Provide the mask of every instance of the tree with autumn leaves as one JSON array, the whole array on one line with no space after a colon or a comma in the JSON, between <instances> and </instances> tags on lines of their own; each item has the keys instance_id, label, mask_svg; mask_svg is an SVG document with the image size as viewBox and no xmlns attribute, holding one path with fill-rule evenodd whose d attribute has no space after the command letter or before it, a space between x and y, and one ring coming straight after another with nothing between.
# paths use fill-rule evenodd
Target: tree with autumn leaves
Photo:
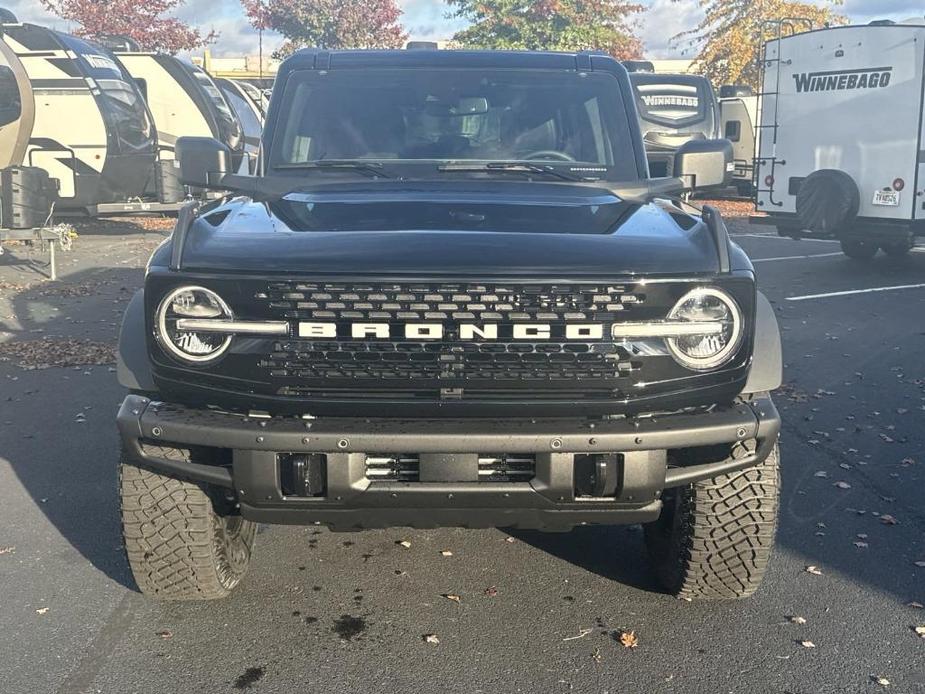
<instances>
[{"instance_id":1,"label":"tree with autumn leaves","mask_svg":"<svg viewBox=\"0 0 925 694\"><path fill-rule=\"evenodd\" d=\"M626 0L446 0L452 9L451 16L469 21L470 26L454 35L454 41L463 47L494 49L574 50L602 50L619 59L631 59L641 57L642 43L634 33L633 17L644 10L644 5Z\"/></svg>"},{"instance_id":2,"label":"tree with autumn leaves","mask_svg":"<svg viewBox=\"0 0 925 694\"><path fill-rule=\"evenodd\" d=\"M836 11L844 0L825 0L820 4L790 0L698 0L706 15L698 26L675 37L675 43L696 50L695 68L716 84L746 84L758 89L760 55L763 43L777 35L777 22L790 19L807 20L784 23L783 34L847 22L847 18Z\"/></svg>"},{"instance_id":3,"label":"tree with autumn leaves","mask_svg":"<svg viewBox=\"0 0 925 694\"><path fill-rule=\"evenodd\" d=\"M352 48L401 48L408 37L399 21L402 13L395 0L241 0L246 13L254 27L261 30L271 29L283 35L286 40L276 53L280 57L288 55L301 47L310 46L329 49Z\"/></svg>"},{"instance_id":4,"label":"tree with autumn leaves","mask_svg":"<svg viewBox=\"0 0 925 694\"><path fill-rule=\"evenodd\" d=\"M72 33L92 39L110 36L119 36L131 38L144 50L172 53L201 47L213 41L218 35L214 32L203 33L178 19L167 15L174 12L183 4L184 0L39 0L45 9L79 26Z\"/></svg>"}]
</instances>

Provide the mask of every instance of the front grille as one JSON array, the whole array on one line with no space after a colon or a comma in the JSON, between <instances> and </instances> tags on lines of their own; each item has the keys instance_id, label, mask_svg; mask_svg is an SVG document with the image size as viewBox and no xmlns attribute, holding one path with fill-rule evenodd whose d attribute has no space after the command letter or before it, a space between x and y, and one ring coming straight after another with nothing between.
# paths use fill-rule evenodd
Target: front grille
<instances>
[{"instance_id":1,"label":"front grille","mask_svg":"<svg viewBox=\"0 0 925 694\"><path fill-rule=\"evenodd\" d=\"M482 454L478 460L478 482L528 482L535 477L535 456L530 454ZM366 477L373 481L418 482L420 477L420 460L417 454L397 454L393 455L366 456Z\"/></svg>"},{"instance_id":2,"label":"front grille","mask_svg":"<svg viewBox=\"0 0 925 694\"><path fill-rule=\"evenodd\" d=\"M565 326L594 323L607 326L620 320L644 319L647 312L647 294L643 286L630 284L524 284L442 283L372 284L273 282L253 296L261 307L260 316L288 320L295 326L300 321L336 323L339 336L331 339L294 339L274 341L272 350L259 364L281 395L310 395L322 389L328 394L361 388L369 394L377 390L445 391L461 390L460 395L517 390L526 387L538 391L594 391L612 397L619 394L622 380L642 368L642 361L626 348L603 338L585 341L565 339ZM403 338L403 326L415 322L440 323L444 337L436 341L410 341ZM549 340L515 340L510 331L519 323L550 325L552 332ZM351 337L350 325L361 321L390 325L390 339ZM461 340L460 324L499 325L498 340Z\"/></svg>"}]
</instances>

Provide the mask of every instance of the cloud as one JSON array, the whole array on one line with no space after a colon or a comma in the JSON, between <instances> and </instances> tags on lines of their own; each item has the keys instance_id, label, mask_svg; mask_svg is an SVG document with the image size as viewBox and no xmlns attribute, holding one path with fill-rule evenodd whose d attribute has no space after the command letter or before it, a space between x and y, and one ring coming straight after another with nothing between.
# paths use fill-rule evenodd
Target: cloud
<instances>
[{"instance_id":1,"label":"cloud","mask_svg":"<svg viewBox=\"0 0 925 694\"><path fill-rule=\"evenodd\" d=\"M648 58L660 58L685 57L686 45L684 41L673 41L672 38L683 32L694 28L703 19L703 12L695 0L681 3L674 0L650 0L649 7L640 17L640 35L644 44L644 52Z\"/></svg>"}]
</instances>

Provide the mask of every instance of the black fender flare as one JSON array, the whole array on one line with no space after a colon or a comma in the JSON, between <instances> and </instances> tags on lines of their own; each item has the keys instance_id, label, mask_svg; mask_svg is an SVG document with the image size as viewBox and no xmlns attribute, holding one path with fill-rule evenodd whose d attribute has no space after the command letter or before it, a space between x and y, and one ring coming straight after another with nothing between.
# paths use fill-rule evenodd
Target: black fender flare
<instances>
[{"instance_id":1,"label":"black fender flare","mask_svg":"<svg viewBox=\"0 0 925 694\"><path fill-rule=\"evenodd\" d=\"M777 319L773 308L769 301L762 293L757 293L754 343L752 361L743 394L752 394L772 391L780 387L782 383L783 362L781 337Z\"/></svg>"},{"instance_id":2,"label":"black fender flare","mask_svg":"<svg viewBox=\"0 0 925 694\"><path fill-rule=\"evenodd\" d=\"M134 294L127 307L124 315L119 337L116 361L116 369L118 382L129 391L151 393L157 390L153 377L151 365L148 356L145 313L144 292L140 289Z\"/></svg>"}]
</instances>

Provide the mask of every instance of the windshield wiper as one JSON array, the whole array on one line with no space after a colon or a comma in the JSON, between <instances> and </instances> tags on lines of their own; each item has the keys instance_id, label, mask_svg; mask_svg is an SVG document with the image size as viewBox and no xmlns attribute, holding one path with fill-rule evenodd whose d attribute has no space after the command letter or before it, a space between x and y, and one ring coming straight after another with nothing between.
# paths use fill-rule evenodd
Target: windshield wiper
<instances>
[{"instance_id":1,"label":"windshield wiper","mask_svg":"<svg viewBox=\"0 0 925 694\"><path fill-rule=\"evenodd\" d=\"M374 178L392 178L384 172L382 163L369 161L355 160L336 160L332 159L306 162L279 164L274 168L290 170L345 170L354 171Z\"/></svg>"},{"instance_id":2,"label":"windshield wiper","mask_svg":"<svg viewBox=\"0 0 925 694\"><path fill-rule=\"evenodd\" d=\"M550 165L529 162L505 161L492 161L494 162L480 163L456 162L442 165L438 167L438 171L473 172L501 172L528 173L544 175L568 181L578 182L586 179L560 170Z\"/></svg>"}]
</instances>

